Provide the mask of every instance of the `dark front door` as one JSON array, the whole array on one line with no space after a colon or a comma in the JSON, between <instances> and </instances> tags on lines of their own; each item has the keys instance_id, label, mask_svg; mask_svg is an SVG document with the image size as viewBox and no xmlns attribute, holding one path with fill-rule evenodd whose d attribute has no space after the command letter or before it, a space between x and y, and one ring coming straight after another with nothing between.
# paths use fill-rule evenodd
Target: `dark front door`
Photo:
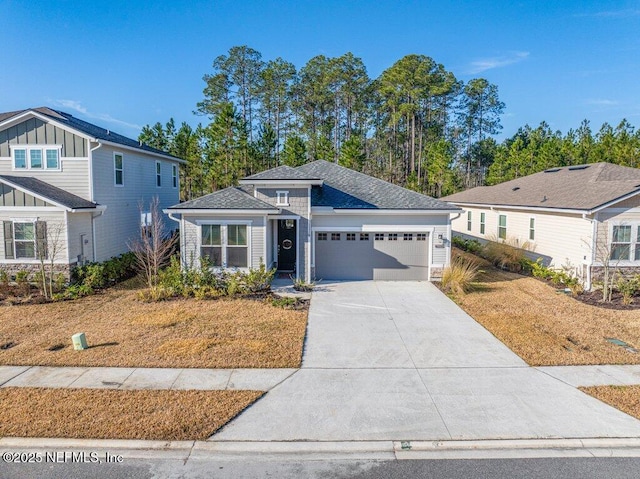
<instances>
[{"instance_id":1,"label":"dark front door","mask_svg":"<svg viewBox=\"0 0 640 479\"><path fill-rule=\"evenodd\" d=\"M296 227L297 225L295 220L291 219L284 220L278 220L278 270L290 272L295 272L296 260Z\"/></svg>"}]
</instances>

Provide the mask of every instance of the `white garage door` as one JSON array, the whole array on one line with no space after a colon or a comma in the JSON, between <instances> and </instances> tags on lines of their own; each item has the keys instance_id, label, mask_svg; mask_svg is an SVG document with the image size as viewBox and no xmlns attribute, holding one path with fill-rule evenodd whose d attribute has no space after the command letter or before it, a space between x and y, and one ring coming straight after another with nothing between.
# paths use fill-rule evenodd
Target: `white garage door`
<instances>
[{"instance_id":1,"label":"white garage door","mask_svg":"<svg viewBox=\"0 0 640 479\"><path fill-rule=\"evenodd\" d=\"M388 280L428 280L429 249L428 233L404 232L372 232L368 233L354 232L315 232L315 275L317 279Z\"/></svg>"}]
</instances>

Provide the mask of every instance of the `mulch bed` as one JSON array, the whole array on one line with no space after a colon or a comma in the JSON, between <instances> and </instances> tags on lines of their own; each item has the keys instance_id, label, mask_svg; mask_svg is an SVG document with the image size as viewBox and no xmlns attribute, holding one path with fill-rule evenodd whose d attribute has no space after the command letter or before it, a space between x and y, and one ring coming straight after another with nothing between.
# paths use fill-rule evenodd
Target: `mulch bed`
<instances>
[{"instance_id":1,"label":"mulch bed","mask_svg":"<svg viewBox=\"0 0 640 479\"><path fill-rule=\"evenodd\" d=\"M24 388L0 388L0 403L2 407L2 420L0 424L0 436L95 439L176 440L205 440L234 417L264 394L258 391L181 391L135 390L129 391L115 390Z\"/></svg>"},{"instance_id":2,"label":"mulch bed","mask_svg":"<svg viewBox=\"0 0 640 479\"><path fill-rule=\"evenodd\" d=\"M575 297L577 300L590 305L603 308L617 310L640 310L640 297L634 297L634 301L628 305L623 304L622 299L622 294L615 292L613 293L611 302L606 302L602 301L603 291L592 291L590 292L585 292Z\"/></svg>"}]
</instances>

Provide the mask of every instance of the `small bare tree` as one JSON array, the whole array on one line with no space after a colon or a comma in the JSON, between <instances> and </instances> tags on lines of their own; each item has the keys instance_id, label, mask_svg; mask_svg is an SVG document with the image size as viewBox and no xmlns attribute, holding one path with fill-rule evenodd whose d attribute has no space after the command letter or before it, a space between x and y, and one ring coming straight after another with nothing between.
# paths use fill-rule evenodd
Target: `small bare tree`
<instances>
[{"instance_id":1,"label":"small bare tree","mask_svg":"<svg viewBox=\"0 0 640 479\"><path fill-rule=\"evenodd\" d=\"M610 302L612 299L613 291L616 281L615 281L617 272L618 274L619 259L612 259L613 254L613 246L609 240L610 239L606 228L603 235L596 238L595 241L595 260L602 269L602 285L603 293L602 302Z\"/></svg>"},{"instance_id":2,"label":"small bare tree","mask_svg":"<svg viewBox=\"0 0 640 479\"><path fill-rule=\"evenodd\" d=\"M151 201L149 207L149 211L145 212L142 202L139 204L140 216L141 217L139 238L129 243L129 247L135 255L138 268L143 276L146 283L149 288L153 289L157 286L160 269L167 264L174 250L176 239L175 237L166 235L164 219L159 207L159 199L156 195Z\"/></svg>"},{"instance_id":3,"label":"small bare tree","mask_svg":"<svg viewBox=\"0 0 640 479\"><path fill-rule=\"evenodd\" d=\"M54 292L53 288L55 280L55 263L61 253L64 249L65 229L64 223L60 222L42 222L38 221L35 226L36 230L34 233L36 237L36 252L40 265L40 276L41 290L45 298L51 299Z\"/></svg>"}]
</instances>

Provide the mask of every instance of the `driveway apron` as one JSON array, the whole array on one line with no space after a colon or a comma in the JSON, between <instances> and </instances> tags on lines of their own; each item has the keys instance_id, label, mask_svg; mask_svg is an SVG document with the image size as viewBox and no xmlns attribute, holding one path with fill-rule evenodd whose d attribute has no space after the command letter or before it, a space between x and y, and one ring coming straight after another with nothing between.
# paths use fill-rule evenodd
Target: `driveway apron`
<instances>
[{"instance_id":1,"label":"driveway apron","mask_svg":"<svg viewBox=\"0 0 640 479\"><path fill-rule=\"evenodd\" d=\"M312 297L302 368L273 389L263 398L210 439L215 440L252 441L425 440L609 437L640 437L640 422L582 393L575 388L539 370L530 367L429 282L385 282L363 281L321 284Z\"/></svg>"}]
</instances>

